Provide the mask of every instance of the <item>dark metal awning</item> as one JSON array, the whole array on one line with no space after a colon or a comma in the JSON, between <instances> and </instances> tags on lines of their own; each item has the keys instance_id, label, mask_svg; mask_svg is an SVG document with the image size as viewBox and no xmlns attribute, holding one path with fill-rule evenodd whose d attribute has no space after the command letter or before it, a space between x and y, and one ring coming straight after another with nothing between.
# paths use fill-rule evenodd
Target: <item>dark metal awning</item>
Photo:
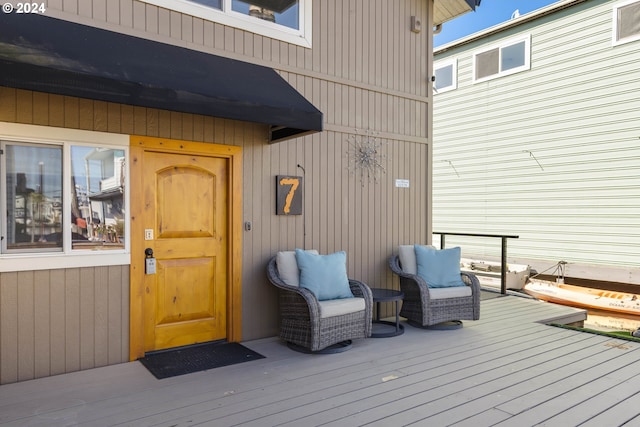
<instances>
[{"instance_id":1,"label":"dark metal awning","mask_svg":"<svg viewBox=\"0 0 640 427\"><path fill-rule=\"evenodd\" d=\"M471 9L472 9L474 12L476 7L480 6L481 0L465 0Z\"/></svg>"},{"instance_id":2,"label":"dark metal awning","mask_svg":"<svg viewBox=\"0 0 640 427\"><path fill-rule=\"evenodd\" d=\"M282 140L322 130L323 115L275 71L270 68L149 40L38 15L19 15L14 14L0 14L0 85L23 89L132 105L267 124L271 126L271 142Z\"/></svg>"}]
</instances>

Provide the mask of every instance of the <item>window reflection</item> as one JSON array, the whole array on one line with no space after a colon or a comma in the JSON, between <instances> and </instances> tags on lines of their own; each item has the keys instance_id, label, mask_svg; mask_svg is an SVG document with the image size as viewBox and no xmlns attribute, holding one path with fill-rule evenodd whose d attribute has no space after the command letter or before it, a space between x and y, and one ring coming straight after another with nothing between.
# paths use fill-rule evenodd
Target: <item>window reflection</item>
<instances>
[{"instance_id":1,"label":"window reflection","mask_svg":"<svg viewBox=\"0 0 640 427\"><path fill-rule=\"evenodd\" d=\"M453 65L447 65L442 67L435 70L435 88L438 90L449 87L453 86Z\"/></svg>"},{"instance_id":2,"label":"window reflection","mask_svg":"<svg viewBox=\"0 0 640 427\"><path fill-rule=\"evenodd\" d=\"M6 246L8 250L24 251L62 250L62 147L40 147L25 145L6 145L6 169L7 241Z\"/></svg>"},{"instance_id":3,"label":"window reflection","mask_svg":"<svg viewBox=\"0 0 640 427\"><path fill-rule=\"evenodd\" d=\"M125 172L125 151L118 149L71 146L72 175L71 214L72 249L124 249L124 227L125 219L124 194Z\"/></svg>"},{"instance_id":4,"label":"window reflection","mask_svg":"<svg viewBox=\"0 0 640 427\"><path fill-rule=\"evenodd\" d=\"M525 66L525 43L523 40L522 42L509 46L503 48L501 54L502 57L501 62L501 71L503 71L515 68Z\"/></svg>"},{"instance_id":5,"label":"window reflection","mask_svg":"<svg viewBox=\"0 0 640 427\"><path fill-rule=\"evenodd\" d=\"M300 30L299 19L299 0L232 0L232 10L236 12L248 15L294 29Z\"/></svg>"}]
</instances>

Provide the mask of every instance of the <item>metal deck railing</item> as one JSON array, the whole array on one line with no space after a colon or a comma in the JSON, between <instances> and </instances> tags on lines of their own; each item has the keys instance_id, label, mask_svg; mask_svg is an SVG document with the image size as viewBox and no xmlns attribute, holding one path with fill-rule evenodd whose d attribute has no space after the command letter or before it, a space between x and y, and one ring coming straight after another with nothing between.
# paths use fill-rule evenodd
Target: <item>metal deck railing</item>
<instances>
[{"instance_id":1,"label":"metal deck railing","mask_svg":"<svg viewBox=\"0 0 640 427\"><path fill-rule=\"evenodd\" d=\"M515 235L488 234L470 233L444 232L438 232L434 231L433 234L440 234L440 248L443 249L445 248L446 235L455 236L482 237L493 238L501 238L501 293L506 295L506 284L507 262L507 239L512 238L519 238L519 236Z\"/></svg>"}]
</instances>

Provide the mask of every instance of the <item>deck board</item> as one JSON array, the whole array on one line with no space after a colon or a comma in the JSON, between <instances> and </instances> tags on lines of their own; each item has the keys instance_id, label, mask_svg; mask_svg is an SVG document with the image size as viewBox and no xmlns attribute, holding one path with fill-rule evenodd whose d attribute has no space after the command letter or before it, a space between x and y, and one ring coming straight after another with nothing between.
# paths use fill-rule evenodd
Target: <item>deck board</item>
<instances>
[{"instance_id":1,"label":"deck board","mask_svg":"<svg viewBox=\"0 0 640 427\"><path fill-rule=\"evenodd\" d=\"M236 425L249 426L314 426L401 425L518 426L542 423L546 425L620 425L637 416L637 399L640 394L640 344L546 325L541 320L584 316L583 311L514 296L502 296L482 301L481 320L465 321L462 329L446 331L423 330L406 325L404 334L393 338L357 340L350 351L334 355L309 355L293 352L276 338L246 342L246 346L267 357L260 360L157 381L138 361L20 383L0 386L0 425L5 426L31 425L150 426Z\"/></svg>"}]
</instances>

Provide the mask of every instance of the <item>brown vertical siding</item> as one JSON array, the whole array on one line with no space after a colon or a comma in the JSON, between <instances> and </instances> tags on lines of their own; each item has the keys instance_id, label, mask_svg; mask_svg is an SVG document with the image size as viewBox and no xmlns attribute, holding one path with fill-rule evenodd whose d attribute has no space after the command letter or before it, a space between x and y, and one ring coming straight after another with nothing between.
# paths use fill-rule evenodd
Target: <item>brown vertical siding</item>
<instances>
[{"instance_id":1,"label":"brown vertical siding","mask_svg":"<svg viewBox=\"0 0 640 427\"><path fill-rule=\"evenodd\" d=\"M325 132L274 144L266 144L268 127L215 118L45 94L0 87L0 121L237 145L243 147L243 221L251 221L253 230L243 232L243 339L248 340L277 334L277 295L264 276L267 260L279 250L305 246L325 252L347 250L349 275L376 287L396 287L385 261L398 244L428 241L429 111L428 75L430 52L429 30L416 35L408 29L411 14L428 23L428 0L317 0L313 2L313 49L307 49L132 0L80 2L48 1L48 14L58 18L86 23L87 16L100 27L181 45L273 68L324 113ZM125 361L128 356L129 282L128 265L25 273L0 273L0 384ZM379 140L384 171L376 182L362 181L348 167L349 139L370 132ZM275 216L275 174L304 175L304 216ZM410 180L410 189L395 188L394 181L399 178ZM382 315L390 314L390 305Z\"/></svg>"},{"instance_id":2,"label":"brown vertical siding","mask_svg":"<svg viewBox=\"0 0 640 427\"><path fill-rule=\"evenodd\" d=\"M0 273L0 383L8 383L123 362L128 359L129 278L129 266L121 266Z\"/></svg>"}]
</instances>

